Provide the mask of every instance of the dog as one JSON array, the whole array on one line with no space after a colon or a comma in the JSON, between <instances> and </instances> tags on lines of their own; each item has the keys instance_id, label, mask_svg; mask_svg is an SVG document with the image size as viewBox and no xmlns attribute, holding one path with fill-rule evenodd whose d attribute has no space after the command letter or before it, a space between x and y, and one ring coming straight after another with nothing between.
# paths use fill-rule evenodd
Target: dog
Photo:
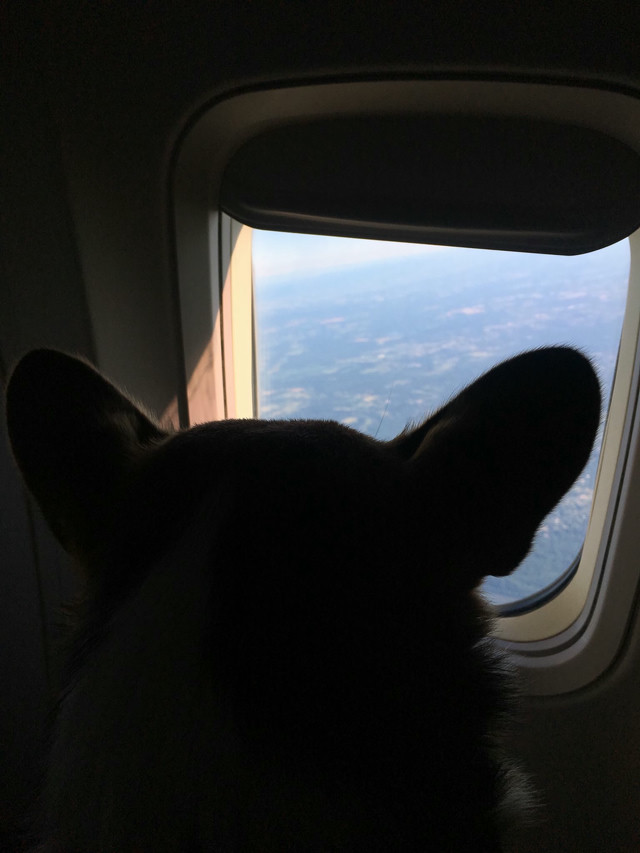
<instances>
[{"instance_id":1,"label":"dog","mask_svg":"<svg viewBox=\"0 0 640 853\"><path fill-rule=\"evenodd\" d=\"M590 362L573 348L555 347L524 353L490 370L421 424L384 443L333 421L227 420L169 433L84 361L53 350L33 350L17 364L7 389L7 417L14 458L53 532L79 568L84 579L38 807L39 849L69 853L185 851L499 851L501 832L519 787L501 735L511 704L510 667L489 637L491 615L477 588L486 575L504 576L515 569L529 549L537 527L579 475L590 454L600 417L600 386Z\"/></svg>"}]
</instances>

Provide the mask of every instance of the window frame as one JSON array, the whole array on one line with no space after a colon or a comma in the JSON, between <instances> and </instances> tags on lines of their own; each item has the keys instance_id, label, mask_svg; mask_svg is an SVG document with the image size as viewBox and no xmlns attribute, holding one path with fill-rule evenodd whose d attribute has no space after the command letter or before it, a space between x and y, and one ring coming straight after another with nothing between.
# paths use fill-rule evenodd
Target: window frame
<instances>
[{"instance_id":1,"label":"window frame","mask_svg":"<svg viewBox=\"0 0 640 853\"><path fill-rule=\"evenodd\" d=\"M172 190L173 197L176 297L181 309L181 331L184 344L188 417L181 417L182 425L225 417L254 417L256 410L257 381L250 253L251 231L218 209L218 197L225 161L254 127L268 124L274 117L314 110L307 86L292 88L288 102L283 89L238 94L208 107L186 131L174 159ZM640 418L637 414L640 365L640 231L630 237L631 257L630 285L609 414L603 438L592 511L579 568L560 592L534 609L496 619L495 635L527 674L527 691L533 695L553 695L577 690L601 676L622 648L638 591L639 569L633 556L636 536L634 518L640 517ZM596 126L608 120L619 128L619 136L640 148L640 103L613 92L609 101L594 89L592 102L580 89L581 108L586 116L597 101ZM194 295L207 292L198 309L211 312L211 334L205 348L206 371L201 369L202 357L194 368L194 344L190 320L194 315ZM535 85L501 83L486 89L494 100L507 92L511 108L523 110ZM544 115L566 110L569 103L555 92L541 101ZM633 102L635 123L624 120L620 111ZM342 106L353 111L357 91L350 90ZM460 88L461 81L443 81L468 100L468 91ZM414 81L405 84L405 100L415 98ZM394 94L388 83L382 100ZM516 93L524 99L520 107Z\"/></svg>"}]
</instances>

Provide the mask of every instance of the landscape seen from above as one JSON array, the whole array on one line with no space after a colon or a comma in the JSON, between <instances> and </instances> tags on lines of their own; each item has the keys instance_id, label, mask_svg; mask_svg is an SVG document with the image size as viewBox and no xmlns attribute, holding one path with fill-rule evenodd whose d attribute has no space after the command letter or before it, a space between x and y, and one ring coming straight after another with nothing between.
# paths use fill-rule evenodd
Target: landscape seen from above
<instances>
[{"instance_id":1,"label":"landscape seen from above","mask_svg":"<svg viewBox=\"0 0 640 853\"><path fill-rule=\"evenodd\" d=\"M253 252L260 418L330 418L381 439L393 438L410 422L420 422L480 374L506 358L535 347L562 344L577 346L594 361L608 403L615 367L628 286L629 246L626 240L592 254L568 257L452 248L253 231ZM547 587L566 571L580 552L590 512L601 434L594 453L575 486L541 526L530 554L510 577L486 579L483 590L496 605L518 601Z\"/></svg>"}]
</instances>

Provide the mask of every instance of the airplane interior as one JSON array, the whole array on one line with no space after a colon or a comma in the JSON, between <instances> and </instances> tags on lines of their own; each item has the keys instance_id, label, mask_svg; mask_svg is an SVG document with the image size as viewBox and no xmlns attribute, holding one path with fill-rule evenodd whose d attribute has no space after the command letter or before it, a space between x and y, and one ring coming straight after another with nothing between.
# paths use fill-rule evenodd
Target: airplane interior
<instances>
[{"instance_id":1,"label":"airplane interior","mask_svg":"<svg viewBox=\"0 0 640 853\"><path fill-rule=\"evenodd\" d=\"M83 356L166 424L180 429L205 421L259 417L251 245L252 229L561 256L583 255L629 238L629 286L610 397L605 403L600 460L582 555L551 591L540 590L521 607L497 613L495 640L512 658L522 687L521 707L508 747L533 782L537 818L519 826L504 853L635 851L640 849L640 413L640 9L618 2L591 4L423 4L218 0L214 2L7 3L2 10L0 257L0 378L4 387L21 356L43 346ZM20 478L12 457L4 414L0 420L0 848L24 851L21 830L41 773L42 736L56 702L60 682L59 609L78 590L78 579Z\"/></svg>"}]
</instances>

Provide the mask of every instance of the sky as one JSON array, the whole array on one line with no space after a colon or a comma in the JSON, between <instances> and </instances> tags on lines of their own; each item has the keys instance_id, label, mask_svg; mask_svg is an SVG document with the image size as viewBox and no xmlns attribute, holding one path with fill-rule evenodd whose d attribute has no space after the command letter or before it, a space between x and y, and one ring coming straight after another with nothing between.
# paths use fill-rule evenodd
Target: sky
<instances>
[{"instance_id":1,"label":"sky","mask_svg":"<svg viewBox=\"0 0 640 853\"><path fill-rule=\"evenodd\" d=\"M356 266L378 260L395 259L427 255L434 252L447 251L449 247L360 239L261 231L253 230L253 253L254 263L263 281L282 276L298 274L312 269L317 272Z\"/></svg>"}]
</instances>

